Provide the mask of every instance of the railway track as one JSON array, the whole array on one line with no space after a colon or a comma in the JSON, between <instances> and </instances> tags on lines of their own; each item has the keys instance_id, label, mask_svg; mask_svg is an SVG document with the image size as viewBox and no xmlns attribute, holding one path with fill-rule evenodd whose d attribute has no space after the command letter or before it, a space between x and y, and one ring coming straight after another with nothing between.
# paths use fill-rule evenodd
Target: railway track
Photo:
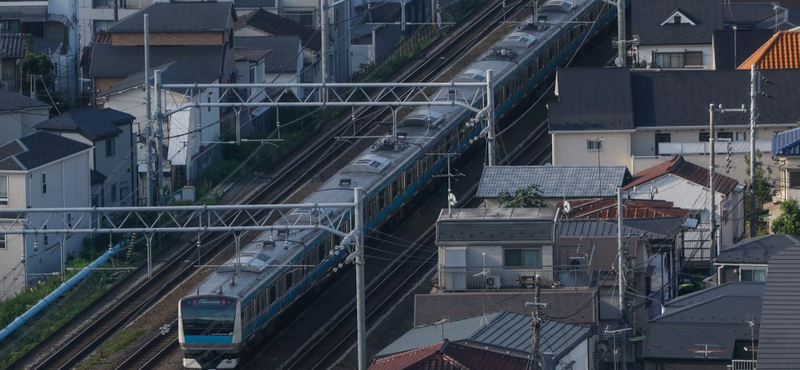
<instances>
[{"instance_id":1,"label":"railway track","mask_svg":"<svg viewBox=\"0 0 800 370\"><path fill-rule=\"evenodd\" d=\"M145 281L137 288L123 298L113 296L111 292L99 301L119 300L106 314L92 319L94 323L76 331L69 332L65 329L59 335L72 337L33 367L24 365L32 360L32 356L25 356L13 364L11 368L66 369L73 367L101 344L105 340L140 313L161 294L173 288L195 270L185 261L196 261L200 257L191 242L185 247L156 272L153 278ZM342 141L333 139L351 128L346 121L331 123L317 134L313 145L306 146L306 149L287 157L296 159L271 176L273 180L260 187L250 198L254 202L273 203L280 201L291 202L293 192L297 194L301 184L307 180L307 174L316 172L325 163L335 163L332 157L348 149L360 151L359 145L348 145ZM490 32L484 22L498 7L494 7L492 12L485 12L478 22L467 22L472 25L461 33L462 37L453 37L427 60L417 64L401 81L428 81L464 53L465 46L473 44ZM176 341L164 339L173 335L155 335L133 357L137 362L125 362L117 368L146 368L167 349L177 349ZM201 239L204 256L219 253L218 249L230 243L230 239L221 234L208 234ZM356 133L370 135L382 128L364 126ZM375 114L372 109L360 109L359 116ZM38 353L48 344L44 343L28 353ZM345 158L337 161L345 163L350 159ZM101 308L93 305L89 310ZM78 325L70 322L66 327Z\"/></svg>"}]
</instances>

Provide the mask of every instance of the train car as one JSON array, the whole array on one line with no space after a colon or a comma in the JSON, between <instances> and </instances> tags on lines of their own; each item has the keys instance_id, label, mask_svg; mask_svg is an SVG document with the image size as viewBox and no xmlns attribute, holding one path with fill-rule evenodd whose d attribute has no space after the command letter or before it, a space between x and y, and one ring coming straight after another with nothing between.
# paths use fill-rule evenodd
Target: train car
<instances>
[{"instance_id":1,"label":"train car","mask_svg":"<svg viewBox=\"0 0 800 370\"><path fill-rule=\"evenodd\" d=\"M179 338L185 368L231 369L239 365L241 352L264 332L276 317L323 278L333 273L346 257L346 251L335 248L340 238L317 230L271 231L263 233L242 249L239 255L216 270L179 303ZM379 227L401 211L446 164L446 153L461 153L472 144L483 128L468 124L472 111L456 105L416 108L398 123L397 131L377 140L371 147L326 181L302 202L307 203L352 203L356 186L363 189L365 226L368 230ZM570 58L585 40L615 17L615 7L601 0L548 0L539 7L537 20L530 17L463 70L453 81L485 82L487 70L493 70L495 113L499 119L535 90L560 65ZM320 209L312 212L298 208L278 222L290 224L299 219L311 220L345 231L352 229L349 209ZM461 87L438 91L443 100L450 94L475 98L476 104L484 104L479 89Z\"/></svg>"}]
</instances>

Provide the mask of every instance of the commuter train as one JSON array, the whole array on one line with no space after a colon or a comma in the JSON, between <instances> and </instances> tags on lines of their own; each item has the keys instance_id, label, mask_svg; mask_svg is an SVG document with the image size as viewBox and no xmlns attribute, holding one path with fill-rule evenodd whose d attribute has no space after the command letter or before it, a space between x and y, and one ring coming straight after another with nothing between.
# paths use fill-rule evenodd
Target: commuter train
<instances>
[{"instance_id":1,"label":"commuter train","mask_svg":"<svg viewBox=\"0 0 800 370\"><path fill-rule=\"evenodd\" d=\"M240 251L238 270L236 257L221 266L179 302L178 334L185 368L234 369L240 363L240 353L266 329L280 313L343 262L346 252L335 247L341 238L318 230L270 230L262 233ZM447 156L426 154L463 152L481 131L480 125L467 125L473 112L459 106L432 106L416 108L398 123L397 133L381 138L307 197L302 203L353 203L355 186L363 189L364 225L368 230L377 228L399 212L445 165ZM454 82L486 82L486 70L493 70L495 113L498 118L506 114L576 52L582 43L615 17L616 8L603 0L549 0L540 5L537 19L530 17L473 62L455 78ZM297 209L279 222L291 222L291 218L313 219L341 230L350 230L350 209L320 209L313 212ZM460 88L439 91L441 96L454 93L469 97L479 93L479 88Z\"/></svg>"}]
</instances>

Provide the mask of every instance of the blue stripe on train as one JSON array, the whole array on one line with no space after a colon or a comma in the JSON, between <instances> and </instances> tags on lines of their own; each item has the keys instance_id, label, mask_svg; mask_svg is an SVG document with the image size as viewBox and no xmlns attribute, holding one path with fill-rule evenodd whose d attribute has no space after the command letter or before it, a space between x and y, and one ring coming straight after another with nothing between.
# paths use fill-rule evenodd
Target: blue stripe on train
<instances>
[{"instance_id":1,"label":"blue stripe on train","mask_svg":"<svg viewBox=\"0 0 800 370\"><path fill-rule=\"evenodd\" d=\"M231 336L225 335L211 335L205 336L189 335L185 335L185 341L187 344L196 343L222 344L232 344L233 341Z\"/></svg>"}]
</instances>

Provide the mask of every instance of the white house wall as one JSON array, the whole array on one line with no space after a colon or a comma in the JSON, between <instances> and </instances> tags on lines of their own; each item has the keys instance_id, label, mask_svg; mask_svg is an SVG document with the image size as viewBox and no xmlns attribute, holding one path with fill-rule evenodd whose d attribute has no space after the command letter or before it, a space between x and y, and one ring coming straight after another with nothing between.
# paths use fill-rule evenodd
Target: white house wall
<instances>
[{"instance_id":1,"label":"white house wall","mask_svg":"<svg viewBox=\"0 0 800 370\"><path fill-rule=\"evenodd\" d=\"M574 133L552 133L552 164L561 166L590 165L612 166L617 165L629 165L631 149L630 133L597 132L591 133L578 132ZM602 151L587 150L587 140L602 139Z\"/></svg>"},{"instance_id":2,"label":"white house wall","mask_svg":"<svg viewBox=\"0 0 800 370\"><path fill-rule=\"evenodd\" d=\"M49 118L49 108L41 108L37 109L29 109L24 112L6 112L0 113L0 146L16 139L27 135L35 131L34 126L39 123Z\"/></svg>"},{"instance_id":3,"label":"white house wall","mask_svg":"<svg viewBox=\"0 0 800 370\"><path fill-rule=\"evenodd\" d=\"M585 339L567 354L560 359L555 369L566 369L568 368L574 370L589 370L589 360L591 356L589 349L589 338ZM548 352L548 349L544 348L543 347L542 352ZM566 365L572 363L571 366Z\"/></svg>"}]
</instances>

